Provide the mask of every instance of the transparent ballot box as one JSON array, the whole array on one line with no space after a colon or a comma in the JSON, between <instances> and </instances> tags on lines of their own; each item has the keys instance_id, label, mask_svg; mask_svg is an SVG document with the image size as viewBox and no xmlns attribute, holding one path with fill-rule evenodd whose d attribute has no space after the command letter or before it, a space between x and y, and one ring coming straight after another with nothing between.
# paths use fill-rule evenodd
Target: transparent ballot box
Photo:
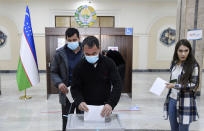
<instances>
[{"instance_id":1,"label":"transparent ballot box","mask_svg":"<svg viewBox=\"0 0 204 131\"><path fill-rule=\"evenodd\" d=\"M84 114L70 114L68 117L67 127L67 131L124 131L124 129L121 124L119 118L117 114L111 114L111 116L106 118L105 117L105 122L90 122L84 121Z\"/></svg>"}]
</instances>

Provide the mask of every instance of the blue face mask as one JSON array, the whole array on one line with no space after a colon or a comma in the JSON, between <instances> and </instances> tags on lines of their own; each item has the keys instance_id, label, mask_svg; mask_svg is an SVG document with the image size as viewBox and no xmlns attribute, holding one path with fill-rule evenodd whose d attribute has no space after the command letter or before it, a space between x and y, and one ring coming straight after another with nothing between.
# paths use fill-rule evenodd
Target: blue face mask
<instances>
[{"instance_id":1,"label":"blue face mask","mask_svg":"<svg viewBox=\"0 0 204 131\"><path fill-rule=\"evenodd\" d=\"M91 56L87 56L85 55L86 60L90 63L93 64L97 62L99 58L99 55Z\"/></svg>"},{"instance_id":2,"label":"blue face mask","mask_svg":"<svg viewBox=\"0 0 204 131\"><path fill-rule=\"evenodd\" d=\"M78 41L76 42L69 42L67 43L67 47L72 50L76 50L79 46L79 42Z\"/></svg>"}]
</instances>

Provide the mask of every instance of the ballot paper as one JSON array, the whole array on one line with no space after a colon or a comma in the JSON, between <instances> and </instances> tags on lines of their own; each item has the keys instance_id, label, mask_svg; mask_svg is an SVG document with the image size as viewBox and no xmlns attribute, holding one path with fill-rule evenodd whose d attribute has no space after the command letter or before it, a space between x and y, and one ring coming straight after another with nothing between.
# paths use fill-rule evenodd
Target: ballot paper
<instances>
[{"instance_id":1,"label":"ballot paper","mask_svg":"<svg viewBox=\"0 0 204 131\"><path fill-rule=\"evenodd\" d=\"M68 93L66 95L70 103L73 103L74 101L72 97L70 89L71 87L72 86L67 87L68 91Z\"/></svg>"},{"instance_id":2,"label":"ballot paper","mask_svg":"<svg viewBox=\"0 0 204 131\"><path fill-rule=\"evenodd\" d=\"M160 78L157 78L154 82L151 88L150 87L150 92L151 92L159 96L161 95L161 94L164 90L166 86L166 83L169 83L164 80Z\"/></svg>"},{"instance_id":3,"label":"ballot paper","mask_svg":"<svg viewBox=\"0 0 204 131\"><path fill-rule=\"evenodd\" d=\"M99 106L87 105L87 106L89 110L88 112L84 112L84 121L91 122L89 121L94 122L105 122L105 117L102 117L101 114L102 110L104 106L104 105Z\"/></svg>"}]
</instances>

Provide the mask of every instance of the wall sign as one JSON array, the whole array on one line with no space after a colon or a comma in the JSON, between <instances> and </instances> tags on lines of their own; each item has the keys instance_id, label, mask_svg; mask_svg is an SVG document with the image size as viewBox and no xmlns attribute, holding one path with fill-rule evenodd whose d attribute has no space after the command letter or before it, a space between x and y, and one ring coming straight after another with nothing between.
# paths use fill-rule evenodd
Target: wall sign
<instances>
[{"instance_id":1,"label":"wall sign","mask_svg":"<svg viewBox=\"0 0 204 131\"><path fill-rule=\"evenodd\" d=\"M108 50L117 51L119 50L117 46L110 46L109 45Z\"/></svg>"},{"instance_id":2,"label":"wall sign","mask_svg":"<svg viewBox=\"0 0 204 131\"><path fill-rule=\"evenodd\" d=\"M75 19L78 24L82 27L91 27L96 21L97 15L96 17L96 12L93 7L85 5L80 6L76 11L75 14Z\"/></svg>"},{"instance_id":3,"label":"wall sign","mask_svg":"<svg viewBox=\"0 0 204 131\"><path fill-rule=\"evenodd\" d=\"M195 29L193 30L189 30L187 33L187 40L201 40L203 36L202 32L203 31L199 29Z\"/></svg>"},{"instance_id":4,"label":"wall sign","mask_svg":"<svg viewBox=\"0 0 204 131\"><path fill-rule=\"evenodd\" d=\"M57 50L62 47L66 44L65 41L66 43L65 38L58 38L58 40L57 38L58 42L56 50Z\"/></svg>"},{"instance_id":5,"label":"wall sign","mask_svg":"<svg viewBox=\"0 0 204 131\"><path fill-rule=\"evenodd\" d=\"M4 46L6 43L7 36L1 31L0 32L0 48Z\"/></svg>"},{"instance_id":6,"label":"wall sign","mask_svg":"<svg viewBox=\"0 0 204 131\"><path fill-rule=\"evenodd\" d=\"M176 30L169 27L170 28L165 29L161 34L160 39L161 42L166 45L169 46L175 43L176 34Z\"/></svg>"},{"instance_id":7,"label":"wall sign","mask_svg":"<svg viewBox=\"0 0 204 131\"><path fill-rule=\"evenodd\" d=\"M133 28L125 28L125 35L133 35Z\"/></svg>"}]
</instances>

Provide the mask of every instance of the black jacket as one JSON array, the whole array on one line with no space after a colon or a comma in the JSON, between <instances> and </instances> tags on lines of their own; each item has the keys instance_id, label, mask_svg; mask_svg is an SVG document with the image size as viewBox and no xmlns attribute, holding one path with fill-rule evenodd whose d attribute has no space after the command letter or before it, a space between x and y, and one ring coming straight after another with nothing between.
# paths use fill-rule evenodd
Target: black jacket
<instances>
[{"instance_id":1,"label":"black jacket","mask_svg":"<svg viewBox=\"0 0 204 131\"><path fill-rule=\"evenodd\" d=\"M112 59L115 63L117 68L122 81L122 88L124 86L125 74L125 67L126 69L125 65L125 61L119 51L114 51L110 50L108 51L106 56Z\"/></svg>"},{"instance_id":2,"label":"black jacket","mask_svg":"<svg viewBox=\"0 0 204 131\"><path fill-rule=\"evenodd\" d=\"M72 95L75 101L77 107L81 102L85 102L89 105L101 105L108 104L114 108L117 104L119 100L121 93L121 79L117 70L115 63L109 58L100 55L96 66L95 68L93 64L88 63L85 59L85 58L80 61L75 67L73 74L71 90Z\"/></svg>"}]
</instances>

